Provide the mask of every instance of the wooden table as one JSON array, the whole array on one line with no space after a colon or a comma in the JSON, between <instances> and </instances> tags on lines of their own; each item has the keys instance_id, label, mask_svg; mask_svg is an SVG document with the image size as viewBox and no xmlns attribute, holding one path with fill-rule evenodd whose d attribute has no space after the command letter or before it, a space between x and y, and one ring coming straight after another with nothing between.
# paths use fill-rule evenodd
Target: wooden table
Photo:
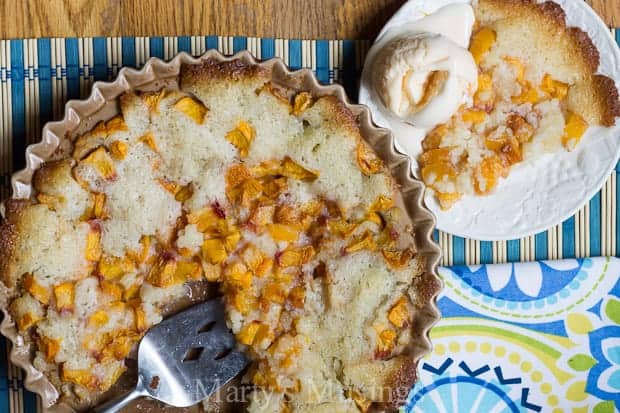
<instances>
[{"instance_id":1,"label":"wooden table","mask_svg":"<svg viewBox=\"0 0 620 413\"><path fill-rule=\"evenodd\" d=\"M405 0L77 0L0 0L0 38L111 36L204 35L210 34L313 39L372 39L382 25ZM620 0L587 0L611 27L620 27Z\"/></svg>"}]
</instances>

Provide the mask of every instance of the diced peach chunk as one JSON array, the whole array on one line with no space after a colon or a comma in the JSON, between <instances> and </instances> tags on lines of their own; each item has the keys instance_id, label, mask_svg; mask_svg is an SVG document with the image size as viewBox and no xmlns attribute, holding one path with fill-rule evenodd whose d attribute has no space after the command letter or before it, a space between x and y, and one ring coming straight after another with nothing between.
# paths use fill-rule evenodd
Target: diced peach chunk
<instances>
[{"instance_id":1,"label":"diced peach chunk","mask_svg":"<svg viewBox=\"0 0 620 413\"><path fill-rule=\"evenodd\" d=\"M117 176L113 161L111 157L107 151L105 147L101 146L89 154L86 158L81 161L82 164L90 165L107 181L111 181L116 180Z\"/></svg>"},{"instance_id":2,"label":"diced peach chunk","mask_svg":"<svg viewBox=\"0 0 620 413\"><path fill-rule=\"evenodd\" d=\"M270 329L268 325L262 323L256 334L253 345L262 346L269 345L273 341L275 337L274 332Z\"/></svg>"},{"instance_id":3,"label":"diced peach chunk","mask_svg":"<svg viewBox=\"0 0 620 413\"><path fill-rule=\"evenodd\" d=\"M423 146L424 151L428 151L432 149L436 149L439 148L443 138L446 134L448 130L447 125L443 124L434 128L424 139L422 143L422 148Z\"/></svg>"},{"instance_id":4,"label":"diced peach chunk","mask_svg":"<svg viewBox=\"0 0 620 413\"><path fill-rule=\"evenodd\" d=\"M449 210L462 196L462 194L457 192L449 192L445 193L436 191L436 195L438 200L440 204L440 208L445 211Z\"/></svg>"},{"instance_id":5,"label":"diced peach chunk","mask_svg":"<svg viewBox=\"0 0 620 413\"><path fill-rule=\"evenodd\" d=\"M414 254L412 249L409 248L401 250L396 250L384 249L381 251L384 258L390 267L396 269L400 269L406 267L412 259Z\"/></svg>"},{"instance_id":6,"label":"diced peach chunk","mask_svg":"<svg viewBox=\"0 0 620 413\"><path fill-rule=\"evenodd\" d=\"M497 35L495 31L488 27L484 27L473 35L469 50L472 54L476 63L476 64L480 64L481 61L486 54L491 48L496 41Z\"/></svg>"},{"instance_id":7,"label":"diced peach chunk","mask_svg":"<svg viewBox=\"0 0 620 413\"><path fill-rule=\"evenodd\" d=\"M99 310L90 315L90 316L88 320L88 325L92 327L98 328L103 326L107 324L109 320L109 316L105 310Z\"/></svg>"},{"instance_id":8,"label":"diced peach chunk","mask_svg":"<svg viewBox=\"0 0 620 413\"><path fill-rule=\"evenodd\" d=\"M402 328L408 324L411 316L409 309L408 302L407 298L401 297L391 308L388 313L388 319L395 327Z\"/></svg>"},{"instance_id":9,"label":"diced peach chunk","mask_svg":"<svg viewBox=\"0 0 620 413\"><path fill-rule=\"evenodd\" d=\"M40 350L44 353L47 361L53 363L56 356L60 350L60 341L46 336L41 336L38 341L39 346Z\"/></svg>"},{"instance_id":10,"label":"diced peach chunk","mask_svg":"<svg viewBox=\"0 0 620 413\"><path fill-rule=\"evenodd\" d=\"M253 202L258 200L262 194L263 188L261 183L257 179L251 178L243 182L239 189L239 191L235 191L231 193L233 195L231 201L239 200L242 206L246 208L250 208Z\"/></svg>"},{"instance_id":11,"label":"diced peach chunk","mask_svg":"<svg viewBox=\"0 0 620 413\"><path fill-rule=\"evenodd\" d=\"M141 285L141 280L140 282L136 282L125 288L122 295L122 299L125 301L131 300L137 297L139 293Z\"/></svg>"},{"instance_id":12,"label":"diced peach chunk","mask_svg":"<svg viewBox=\"0 0 620 413\"><path fill-rule=\"evenodd\" d=\"M253 321L246 325L242 327L242 328L236 336L237 340L241 343L247 345L252 345L252 344L259 329L260 329L261 323L257 321Z\"/></svg>"},{"instance_id":13,"label":"diced peach chunk","mask_svg":"<svg viewBox=\"0 0 620 413\"><path fill-rule=\"evenodd\" d=\"M192 213L187 216L188 223L196 225L198 231L204 233L216 226L218 221L222 219L218 215L211 207L207 207L195 213Z\"/></svg>"},{"instance_id":14,"label":"diced peach chunk","mask_svg":"<svg viewBox=\"0 0 620 413\"><path fill-rule=\"evenodd\" d=\"M510 166L520 162L523 160L522 154L521 145L517 138L513 136L507 136L506 143L501 149L499 155L503 162L505 166Z\"/></svg>"},{"instance_id":15,"label":"diced peach chunk","mask_svg":"<svg viewBox=\"0 0 620 413\"><path fill-rule=\"evenodd\" d=\"M74 302L74 284L71 282L65 282L54 287L54 294L56 302L56 307L58 311L69 310L73 310Z\"/></svg>"},{"instance_id":16,"label":"diced peach chunk","mask_svg":"<svg viewBox=\"0 0 620 413\"><path fill-rule=\"evenodd\" d=\"M310 170L305 168L294 161L294 160L287 156L283 159L280 170L280 174L288 178L293 179L305 181L312 181L316 180L319 176L319 172Z\"/></svg>"},{"instance_id":17,"label":"diced peach chunk","mask_svg":"<svg viewBox=\"0 0 620 413\"><path fill-rule=\"evenodd\" d=\"M369 211L377 212L381 212L386 211L394 206L394 200L391 198L384 195L380 195L373 203L369 209Z\"/></svg>"},{"instance_id":18,"label":"diced peach chunk","mask_svg":"<svg viewBox=\"0 0 620 413\"><path fill-rule=\"evenodd\" d=\"M395 331L391 329L380 326L374 326L376 332L377 332L378 344L377 348L379 355L388 355L392 351L395 346L395 342L397 335Z\"/></svg>"},{"instance_id":19,"label":"diced peach chunk","mask_svg":"<svg viewBox=\"0 0 620 413\"><path fill-rule=\"evenodd\" d=\"M305 291L304 287L300 286L295 286L297 287L292 288L290 292L289 291L288 299L292 306L296 308L302 308L304 307L305 299Z\"/></svg>"},{"instance_id":20,"label":"diced peach chunk","mask_svg":"<svg viewBox=\"0 0 620 413\"><path fill-rule=\"evenodd\" d=\"M492 78L489 74L485 73L481 73L478 77L478 87L475 95L474 96L474 106L478 108L485 106L490 101L494 100L494 95L492 87L493 85Z\"/></svg>"},{"instance_id":21,"label":"diced peach chunk","mask_svg":"<svg viewBox=\"0 0 620 413\"><path fill-rule=\"evenodd\" d=\"M279 266L283 268L302 265L310 261L315 255L315 249L310 245L299 248L288 248L277 255L276 261Z\"/></svg>"},{"instance_id":22,"label":"diced peach chunk","mask_svg":"<svg viewBox=\"0 0 620 413\"><path fill-rule=\"evenodd\" d=\"M569 84L555 80L548 74L545 74L541 83L540 88L546 93L552 97L561 101L567 96L569 88Z\"/></svg>"},{"instance_id":23,"label":"diced peach chunk","mask_svg":"<svg viewBox=\"0 0 620 413\"><path fill-rule=\"evenodd\" d=\"M139 138L139 141L146 145L148 147L153 151L158 153L158 148L154 134L150 131L149 131Z\"/></svg>"},{"instance_id":24,"label":"diced peach chunk","mask_svg":"<svg viewBox=\"0 0 620 413\"><path fill-rule=\"evenodd\" d=\"M369 231L365 231L363 235L353 240L345 249L345 253L352 253L364 250L370 250L372 251L376 249L376 244L373 237L372 233Z\"/></svg>"},{"instance_id":25,"label":"diced peach chunk","mask_svg":"<svg viewBox=\"0 0 620 413\"><path fill-rule=\"evenodd\" d=\"M268 199L275 200L288 188L287 177L272 178L274 177L264 177L258 181L261 182L262 188L263 193Z\"/></svg>"},{"instance_id":26,"label":"diced peach chunk","mask_svg":"<svg viewBox=\"0 0 620 413\"><path fill-rule=\"evenodd\" d=\"M180 185L175 182L171 181L167 179L157 179L157 182L167 191L173 195L176 195L181 188L181 185Z\"/></svg>"},{"instance_id":27,"label":"diced peach chunk","mask_svg":"<svg viewBox=\"0 0 620 413\"><path fill-rule=\"evenodd\" d=\"M135 265L130 259L126 258L122 258L106 256L99 261L97 270L97 274L103 278L103 279L108 280L119 278L125 274L135 271Z\"/></svg>"},{"instance_id":28,"label":"diced peach chunk","mask_svg":"<svg viewBox=\"0 0 620 413\"><path fill-rule=\"evenodd\" d=\"M182 280L189 280L196 281L202 279L203 271L201 266L198 262L190 261L178 261L177 263L175 277Z\"/></svg>"},{"instance_id":29,"label":"diced peach chunk","mask_svg":"<svg viewBox=\"0 0 620 413\"><path fill-rule=\"evenodd\" d=\"M148 327L146 319L146 315L144 311L140 305L135 305L137 306L133 306L134 316L134 322L135 330L139 333L146 331Z\"/></svg>"},{"instance_id":30,"label":"diced peach chunk","mask_svg":"<svg viewBox=\"0 0 620 413\"><path fill-rule=\"evenodd\" d=\"M252 244L247 244L243 249L240 254L240 256L245 264L252 272L256 272L256 269L261 265L265 258L265 255L256 247Z\"/></svg>"},{"instance_id":31,"label":"diced peach chunk","mask_svg":"<svg viewBox=\"0 0 620 413\"><path fill-rule=\"evenodd\" d=\"M429 164L422 167L421 172L424 181L427 185L431 186L437 182L443 181L446 177L449 180L454 180L457 175L457 170L451 162L445 162L442 161L430 164Z\"/></svg>"},{"instance_id":32,"label":"diced peach chunk","mask_svg":"<svg viewBox=\"0 0 620 413\"><path fill-rule=\"evenodd\" d=\"M108 120L105 124L106 131L108 136L113 133L115 132L122 131L127 131L128 129L126 124L122 116L118 115Z\"/></svg>"},{"instance_id":33,"label":"diced peach chunk","mask_svg":"<svg viewBox=\"0 0 620 413\"><path fill-rule=\"evenodd\" d=\"M67 382L71 382L77 384L86 388L92 391L97 390L99 381L89 370L71 370L64 367L64 364L61 369L61 377L62 381Z\"/></svg>"},{"instance_id":34,"label":"diced peach chunk","mask_svg":"<svg viewBox=\"0 0 620 413\"><path fill-rule=\"evenodd\" d=\"M240 158L248 157L249 149L252 143L256 136L255 129L248 122L244 121L240 121L233 130L229 131L226 135L226 139L238 149Z\"/></svg>"},{"instance_id":35,"label":"diced peach chunk","mask_svg":"<svg viewBox=\"0 0 620 413\"><path fill-rule=\"evenodd\" d=\"M383 162L375 153L366 143L360 141L357 146L356 153L357 162L360 169L365 175L370 175L378 173L383 167Z\"/></svg>"},{"instance_id":36,"label":"diced peach chunk","mask_svg":"<svg viewBox=\"0 0 620 413\"><path fill-rule=\"evenodd\" d=\"M228 257L226 249L223 242L218 239L208 239L203 242L202 247L202 253L203 257L208 263L213 264L219 264L224 262Z\"/></svg>"},{"instance_id":37,"label":"diced peach chunk","mask_svg":"<svg viewBox=\"0 0 620 413\"><path fill-rule=\"evenodd\" d=\"M535 128L531 125L528 122L525 118L517 114L511 114L506 121L507 126L512 130L513 134L519 142L523 143L530 142L535 132Z\"/></svg>"},{"instance_id":38,"label":"diced peach chunk","mask_svg":"<svg viewBox=\"0 0 620 413\"><path fill-rule=\"evenodd\" d=\"M118 140L111 143L109 148L110 152L110 153L114 159L119 160L123 160L126 156L128 151L128 147L126 143L122 141Z\"/></svg>"},{"instance_id":39,"label":"diced peach chunk","mask_svg":"<svg viewBox=\"0 0 620 413\"><path fill-rule=\"evenodd\" d=\"M313 101L312 95L307 92L301 92L295 96L291 113L296 116L298 116L306 110L312 105Z\"/></svg>"},{"instance_id":40,"label":"diced peach chunk","mask_svg":"<svg viewBox=\"0 0 620 413\"><path fill-rule=\"evenodd\" d=\"M125 359L130 352L133 346L136 341L136 338L129 335L122 335L115 338L111 344L107 348L110 356L119 361Z\"/></svg>"},{"instance_id":41,"label":"diced peach chunk","mask_svg":"<svg viewBox=\"0 0 620 413\"><path fill-rule=\"evenodd\" d=\"M298 240L300 233L300 229L295 225L275 224L271 224L267 226L267 228L270 235L274 240L279 241L293 242Z\"/></svg>"},{"instance_id":42,"label":"diced peach chunk","mask_svg":"<svg viewBox=\"0 0 620 413\"><path fill-rule=\"evenodd\" d=\"M239 290L235 290L230 297L230 302L233 307L242 314L244 315L248 314L251 309L255 307L256 303L254 298L249 293Z\"/></svg>"},{"instance_id":43,"label":"diced peach chunk","mask_svg":"<svg viewBox=\"0 0 620 413\"><path fill-rule=\"evenodd\" d=\"M198 124L203 124L208 110L204 104L196 99L192 97L187 96L182 98L174 104L174 108L180 111L190 118Z\"/></svg>"},{"instance_id":44,"label":"diced peach chunk","mask_svg":"<svg viewBox=\"0 0 620 413\"><path fill-rule=\"evenodd\" d=\"M93 197L93 214L94 218L98 219L102 219L106 218L105 210L106 194L104 193L96 193Z\"/></svg>"},{"instance_id":45,"label":"diced peach chunk","mask_svg":"<svg viewBox=\"0 0 620 413\"><path fill-rule=\"evenodd\" d=\"M32 274L26 274L23 279L23 288L31 294L35 298L40 302L46 306L49 302L49 298L50 292L44 287L37 282L35 278Z\"/></svg>"},{"instance_id":46,"label":"diced peach chunk","mask_svg":"<svg viewBox=\"0 0 620 413\"><path fill-rule=\"evenodd\" d=\"M501 159L497 156L491 156L483 159L474 174L474 189L478 195L485 195L490 193L494 189L498 182L499 178L505 174L505 168Z\"/></svg>"},{"instance_id":47,"label":"diced peach chunk","mask_svg":"<svg viewBox=\"0 0 620 413\"><path fill-rule=\"evenodd\" d=\"M487 117L487 113L485 111L476 109L470 109L463 112L462 117L463 122L467 122L471 123L475 125L479 124L485 121Z\"/></svg>"},{"instance_id":48,"label":"diced peach chunk","mask_svg":"<svg viewBox=\"0 0 620 413\"><path fill-rule=\"evenodd\" d=\"M262 298L274 303L279 304L283 304L287 297L286 291L280 283L272 282L267 284L263 287Z\"/></svg>"},{"instance_id":49,"label":"diced peach chunk","mask_svg":"<svg viewBox=\"0 0 620 413\"><path fill-rule=\"evenodd\" d=\"M238 186L243 182L251 177L250 171L248 169L244 164L237 164L232 166L228 169L226 173L226 177L227 191L234 188Z\"/></svg>"},{"instance_id":50,"label":"diced peach chunk","mask_svg":"<svg viewBox=\"0 0 620 413\"><path fill-rule=\"evenodd\" d=\"M159 104L162 99L167 96L168 92L166 89L163 89L158 92L146 92L141 94L141 98L147 107L149 112L157 114L159 113Z\"/></svg>"},{"instance_id":51,"label":"diced peach chunk","mask_svg":"<svg viewBox=\"0 0 620 413\"><path fill-rule=\"evenodd\" d=\"M28 312L19 317L16 318L16 323L20 331L25 331L29 329L29 328L33 326L43 318L31 312Z\"/></svg>"},{"instance_id":52,"label":"diced peach chunk","mask_svg":"<svg viewBox=\"0 0 620 413\"><path fill-rule=\"evenodd\" d=\"M520 95L514 96L512 98L512 103L523 104L528 103L535 104L540 101L540 97L538 91L534 88L533 88L528 85L523 87Z\"/></svg>"},{"instance_id":53,"label":"diced peach chunk","mask_svg":"<svg viewBox=\"0 0 620 413\"><path fill-rule=\"evenodd\" d=\"M570 111L567 116L564 132L562 139L563 144L569 151L574 149L577 145L587 130L589 126L588 122L584 118L577 114Z\"/></svg>"},{"instance_id":54,"label":"diced peach chunk","mask_svg":"<svg viewBox=\"0 0 620 413\"><path fill-rule=\"evenodd\" d=\"M490 138L492 137L486 137L484 142L486 148L492 151L497 152L501 151L501 149L505 146L507 142L507 138L505 136L501 136L500 138L496 137Z\"/></svg>"},{"instance_id":55,"label":"diced peach chunk","mask_svg":"<svg viewBox=\"0 0 620 413\"><path fill-rule=\"evenodd\" d=\"M179 280L175 277L176 273L177 263L176 259L160 256L149 272L146 279L150 283L157 287L166 288L182 282L182 280Z\"/></svg>"},{"instance_id":56,"label":"diced peach chunk","mask_svg":"<svg viewBox=\"0 0 620 413\"><path fill-rule=\"evenodd\" d=\"M358 408L362 413L367 413L372 405L373 401L364 397L361 393L356 390L347 390L346 394L349 398L353 400Z\"/></svg>"},{"instance_id":57,"label":"diced peach chunk","mask_svg":"<svg viewBox=\"0 0 620 413\"><path fill-rule=\"evenodd\" d=\"M101 280L99 284L101 291L111 297L112 299L117 301L122 299L123 295L123 290L122 286L114 282L105 280Z\"/></svg>"},{"instance_id":58,"label":"diced peach chunk","mask_svg":"<svg viewBox=\"0 0 620 413\"><path fill-rule=\"evenodd\" d=\"M193 195L193 189L191 184L187 184L189 185L182 186L175 194L175 200L178 202L184 202L190 199Z\"/></svg>"},{"instance_id":59,"label":"diced peach chunk","mask_svg":"<svg viewBox=\"0 0 620 413\"><path fill-rule=\"evenodd\" d=\"M252 285L252 273L248 271L246 266L240 262L235 262L225 268L224 274L224 281L228 284L235 287L240 289L245 290L249 289Z\"/></svg>"},{"instance_id":60,"label":"diced peach chunk","mask_svg":"<svg viewBox=\"0 0 620 413\"><path fill-rule=\"evenodd\" d=\"M144 263L150 255L151 250L152 240L151 236L145 235L141 237L140 242L141 246L141 250L137 252L135 251L127 251L127 255L134 263L139 264Z\"/></svg>"},{"instance_id":61,"label":"diced peach chunk","mask_svg":"<svg viewBox=\"0 0 620 413\"><path fill-rule=\"evenodd\" d=\"M101 241L101 234L99 230L92 230L92 229L88 232L87 236L86 255L86 259L90 261L100 261L102 254L102 249L100 241Z\"/></svg>"},{"instance_id":62,"label":"diced peach chunk","mask_svg":"<svg viewBox=\"0 0 620 413\"><path fill-rule=\"evenodd\" d=\"M342 238L347 238L359 227L360 223L358 222L349 222L343 219L337 220L332 220L328 223L330 231L338 235Z\"/></svg>"}]
</instances>

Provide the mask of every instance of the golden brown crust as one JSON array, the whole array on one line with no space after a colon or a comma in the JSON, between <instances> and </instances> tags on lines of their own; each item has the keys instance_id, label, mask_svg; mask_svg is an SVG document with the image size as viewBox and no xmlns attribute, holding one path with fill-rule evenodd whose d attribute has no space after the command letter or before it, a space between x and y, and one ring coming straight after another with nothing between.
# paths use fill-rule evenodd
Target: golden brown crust
<instances>
[{"instance_id":1,"label":"golden brown crust","mask_svg":"<svg viewBox=\"0 0 620 413\"><path fill-rule=\"evenodd\" d=\"M71 168L73 164L72 159L64 159L61 160L44 163L35 173L33 177L33 184L36 189L40 191L44 188L54 184L60 174Z\"/></svg>"},{"instance_id":2,"label":"golden brown crust","mask_svg":"<svg viewBox=\"0 0 620 413\"><path fill-rule=\"evenodd\" d=\"M581 110L591 113L590 119L608 127L614 125L616 117L620 116L620 103L616 86L614 81L607 77L595 74L599 68L600 62L600 54L589 35L578 27L568 27L564 9L558 4L550 0L539 4L534 0L479 0L477 8L484 18L481 24L489 24L489 20L518 17L523 18L537 18L544 23L539 27L533 22L532 27L546 31L553 39L566 41L567 57L581 74L584 83L578 88L585 96L571 98L576 104L570 110Z\"/></svg>"},{"instance_id":3,"label":"golden brown crust","mask_svg":"<svg viewBox=\"0 0 620 413\"><path fill-rule=\"evenodd\" d=\"M267 70L261 67L244 62L239 59L223 62L218 62L213 59L206 59L201 64L191 65L182 65L180 73L180 77L181 89L190 86L198 82L205 83L214 80L228 80L239 81L243 79L269 79L269 74Z\"/></svg>"},{"instance_id":4,"label":"golden brown crust","mask_svg":"<svg viewBox=\"0 0 620 413\"><path fill-rule=\"evenodd\" d=\"M379 409L382 411L395 411L401 406L405 404L408 395L411 388L417 379L417 362L407 356L397 356L398 362L397 368L392 372L389 373L391 377L390 379L386 381L388 393L384 396L387 402L378 404Z\"/></svg>"},{"instance_id":5,"label":"golden brown crust","mask_svg":"<svg viewBox=\"0 0 620 413\"><path fill-rule=\"evenodd\" d=\"M22 215L23 210L30 204L29 200L10 199L5 202L6 218L0 224L0 251L3 251L0 255L0 281L7 287L12 289L16 287L14 279L10 275L10 268L14 258L15 245L19 231L18 226L19 220Z\"/></svg>"},{"instance_id":6,"label":"golden brown crust","mask_svg":"<svg viewBox=\"0 0 620 413\"><path fill-rule=\"evenodd\" d=\"M330 110L329 117L333 119L339 127L345 128L349 132L361 138L361 136L357 120L354 114L336 97L331 95L327 95L320 98L323 101L328 105Z\"/></svg>"},{"instance_id":7,"label":"golden brown crust","mask_svg":"<svg viewBox=\"0 0 620 413\"><path fill-rule=\"evenodd\" d=\"M608 77L600 75L594 75L592 79L596 97L598 97L598 103L601 108L601 112L605 114L602 119L602 124L608 127L613 126L616 120L616 117L620 116L620 100L618 91L615 84L614 80Z\"/></svg>"}]
</instances>

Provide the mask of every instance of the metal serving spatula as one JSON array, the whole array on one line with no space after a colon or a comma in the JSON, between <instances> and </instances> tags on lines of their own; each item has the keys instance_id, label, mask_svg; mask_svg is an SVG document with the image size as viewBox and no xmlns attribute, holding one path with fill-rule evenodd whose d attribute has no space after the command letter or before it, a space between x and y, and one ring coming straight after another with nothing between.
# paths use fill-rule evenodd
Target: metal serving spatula
<instances>
[{"instance_id":1,"label":"metal serving spatula","mask_svg":"<svg viewBox=\"0 0 620 413\"><path fill-rule=\"evenodd\" d=\"M234 349L236 342L226 326L224 319L223 303L216 299L196 305L165 320L150 329L142 339L138 351L138 381L135 389L126 395L97 407L95 411L101 413L115 413L134 399L146 396L176 407L187 407L207 398L243 370L249 362L244 354Z\"/></svg>"}]
</instances>

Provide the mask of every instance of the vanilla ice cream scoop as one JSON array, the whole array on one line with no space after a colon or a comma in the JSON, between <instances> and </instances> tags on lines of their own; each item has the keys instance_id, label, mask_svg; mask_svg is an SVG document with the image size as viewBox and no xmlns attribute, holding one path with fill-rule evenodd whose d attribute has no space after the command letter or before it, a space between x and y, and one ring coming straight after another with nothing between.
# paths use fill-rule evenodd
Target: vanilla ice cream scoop
<instances>
[{"instance_id":1,"label":"vanilla ice cream scoop","mask_svg":"<svg viewBox=\"0 0 620 413\"><path fill-rule=\"evenodd\" d=\"M427 128L448 121L463 103L472 96L477 87L477 67L470 53L443 35L428 33L411 33L393 39L378 53L374 68L376 90L384 105L400 118L416 126Z\"/></svg>"},{"instance_id":2,"label":"vanilla ice cream scoop","mask_svg":"<svg viewBox=\"0 0 620 413\"><path fill-rule=\"evenodd\" d=\"M472 56L467 49L471 35L474 19L472 7L465 4L447 6L428 16L411 24L386 32L380 40L377 53L372 64L372 82L376 92L385 107L402 120L417 127L428 129L448 121L461 105L470 102L477 88L478 69Z\"/></svg>"}]
</instances>

